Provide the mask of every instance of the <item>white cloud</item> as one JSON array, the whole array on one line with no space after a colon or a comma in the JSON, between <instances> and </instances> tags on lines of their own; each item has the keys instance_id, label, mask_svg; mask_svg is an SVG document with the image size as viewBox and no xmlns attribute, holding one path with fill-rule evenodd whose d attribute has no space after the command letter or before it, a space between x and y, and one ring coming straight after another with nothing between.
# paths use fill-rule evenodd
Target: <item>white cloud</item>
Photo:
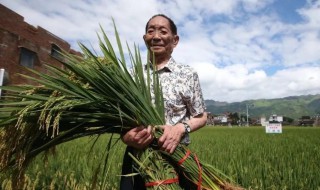
<instances>
[{"instance_id":1,"label":"white cloud","mask_svg":"<svg viewBox=\"0 0 320 190\"><path fill-rule=\"evenodd\" d=\"M281 70L276 73L272 76L267 76L265 72L261 70L256 70L253 72L249 72L246 68L241 65L234 65L222 68L218 68L211 64L202 62L203 63L197 63L195 68L199 74L204 94L205 99L213 99L209 97L214 97L214 100L232 102L237 101L241 101L249 99L258 99L263 98L267 99L272 98L276 98L294 95L316 94L319 93L320 85L320 67L306 67Z\"/></svg>"},{"instance_id":2,"label":"white cloud","mask_svg":"<svg viewBox=\"0 0 320 190\"><path fill-rule=\"evenodd\" d=\"M248 11L249 12L259 12L261 9L275 1L276 0L263 0L265 1L257 0L244 0L242 1L244 10Z\"/></svg>"},{"instance_id":3,"label":"white cloud","mask_svg":"<svg viewBox=\"0 0 320 190\"><path fill-rule=\"evenodd\" d=\"M201 82L202 80L204 95L205 99L212 99L209 97L215 97L214 100L223 101L227 101L231 102L234 101L245 100L249 97L254 98L255 90L263 83L268 79L265 72L261 70L257 70L251 73L244 67L240 64L228 66L223 68L219 68L209 63L201 63L197 63L195 68L199 74Z\"/></svg>"},{"instance_id":4,"label":"white cloud","mask_svg":"<svg viewBox=\"0 0 320 190\"><path fill-rule=\"evenodd\" d=\"M303 22L292 24L283 23L276 12L263 12L264 8L272 10L271 4L277 0L218 0L214 1L208 0L175 0L171 1L161 0L136 1L118 0L73 1L61 0L52 1L30 0L26 1L20 0L1 0L1 3L23 16L28 23L40 26L71 43L73 48L77 49L77 40L89 45L91 43L93 47L98 48L96 32L99 31L99 23L104 28L110 38L114 37L111 16L115 19L117 27L122 39L127 41L130 46L136 43L142 48L142 55L145 60L146 54L142 38L146 23L151 16L158 13L163 13L169 16L177 23L180 35L180 42L173 55L176 61L190 65L198 71L204 93L206 99L210 99L229 102L263 98L276 98L295 95L312 94L320 93L320 28L320 16L319 18L320 0L307 0L306 6L295 11L303 17ZM220 19L220 22L215 22L211 19ZM269 71L270 67L273 71Z\"/></svg>"}]
</instances>

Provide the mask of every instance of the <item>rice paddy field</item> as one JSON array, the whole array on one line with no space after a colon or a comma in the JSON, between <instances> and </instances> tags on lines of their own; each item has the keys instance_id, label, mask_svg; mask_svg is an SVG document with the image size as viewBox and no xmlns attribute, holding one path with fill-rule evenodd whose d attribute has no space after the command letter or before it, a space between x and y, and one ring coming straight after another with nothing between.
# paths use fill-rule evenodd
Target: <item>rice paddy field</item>
<instances>
[{"instance_id":1,"label":"rice paddy field","mask_svg":"<svg viewBox=\"0 0 320 190\"><path fill-rule=\"evenodd\" d=\"M310 127L284 127L281 134L266 134L264 128L260 127L217 127L207 126L202 129L191 134L192 142L190 146L191 151L195 152L201 161L211 164L233 178L235 182L247 189L278 190L320 190L320 128ZM55 150L48 156L40 155L31 164L26 173L26 181L25 189L59 189L64 190L68 189L72 190L99 189L119 189L119 176L121 172L122 157L125 147L121 142L116 143L118 136L111 137L111 135L107 134L97 138L82 138L57 146ZM2 174L0 174L1 189L10 189L10 179ZM114 139L113 151L106 154L106 148L110 138ZM108 162L105 166L104 161L107 154L109 157Z\"/></svg>"}]
</instances>

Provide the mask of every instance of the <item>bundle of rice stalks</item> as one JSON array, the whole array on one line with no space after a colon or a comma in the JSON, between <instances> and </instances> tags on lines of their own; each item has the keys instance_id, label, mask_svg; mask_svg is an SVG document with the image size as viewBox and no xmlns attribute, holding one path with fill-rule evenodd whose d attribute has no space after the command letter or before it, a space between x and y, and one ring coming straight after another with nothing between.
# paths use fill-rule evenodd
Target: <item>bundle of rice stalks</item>
<instances>
[{"instance_id":1,"label":"bundle of rice stalks","mask_svg":"<svg viewBox=\"0 0 320 190\"><path fill-rule=\"evenodd\" d=\"M3 128L3 133L0 137L0 170L11 173L14 187L22 184L24 171L30 162L40 153L48 150L59 144L85 136L97 135L105 133L116 133L121 134L135 126L157 126L165 123L163 101L160 84L156 74L149 69L146 76L144 72L139 50L136 46L133 53L129 50L132 72L128 68L117 30L114 24L118 49L120 56L117 56L108 38L101 27L102 36L98 36L102 53L100 57L92 52L84 45L80 44L84 57L79 57L64 53L65 61L62 63L66 69L47 65L47 69L51 74L45 74L32 70L38 77L23 76L37 82L40 85L9 86L1 88L7 92L0 104L0 111L9 114L0 121L0 127ZM200 189L223 189L226 185L227 178L223 175L205 164L201 163L196 156L189 156L187 148L182 143L173 154L168 154L159 150L155 147L149 147L144 150L137 151L137 155L132 155L138 165L137 170L144 178L149 189L178 189L177 176L175 170L181 170L187 179L197 184ZM154 130L157 136L161 135L161 130ZM152 101L151 91L156 95Z\"/></svg>"},{"instance_id":2,"label":"bundle of rice stalks","mask_svg":"<svg viewBox=\"0 0 320 190\"><path fill-rule=\"evenodd\" d=\"M135 168L138 173L135 175L141 175L144 180L147 189L170 190L174 189L177 190L182 188L179 185L179 178L174 166L165 159L160 151L156 151L152 148L148 148L143 151L136 151L135 155L129 154L136 163Z\"/></svg>"}]
</instances>

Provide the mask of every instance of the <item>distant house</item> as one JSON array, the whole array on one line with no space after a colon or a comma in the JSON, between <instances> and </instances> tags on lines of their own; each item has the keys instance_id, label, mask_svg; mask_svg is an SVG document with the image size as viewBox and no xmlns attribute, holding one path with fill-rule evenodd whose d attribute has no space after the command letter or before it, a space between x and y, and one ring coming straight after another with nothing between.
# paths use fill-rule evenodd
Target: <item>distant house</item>
<instances>
[{"instance_id":1,"label":"distant house","mask_svg":"<svg viewBox=\"0 0 320 190\"><path fill-rule=\"evenodd\" d=\"M214 121L217 121L222 124L227 123L228 119L228 116L226 115L219 115L214 117Z\"/></svg>"},{"instance_id":2,"label":"distant house","mask_svg":"<svg viewBox=\"0 0 320 190\"><path fill-rule=\"evenodd\" d=\"M208 112L207 121L207 125L223 125L227 124L228 119L228 115L223 114L219 115L215 115L210 113L211 112Z\"/></svg>"},{"instance_id":3,"label":"distant house","mask_svg":"<svg viewBox=\"0 0 320 190\"><path fill-rule=\"evenodd\" d=\"M207 114L207 121L206 125L214 125L214 115L209 112Z\"/></svg>"},{"instance_id":4,"label":"distant house","mask_svg":"<svg viewBox=\"0 0 320 190\"><path fill-rule=\"evenodd\" d=\"M261 126L265 126L269 123L282 123L283 121L283 116L279 116L275 114L273 114L267 119L266 117L262 117L260 118L260 122Z\"/></svg>"},{"instance_id":5,"label":"distant house","mask_svg":"<svg viewBox=\"0 0 320 190\"><path fill-rule=\"evenodd\" d=\"M302 116L302 117L298 119L298 125L301 126L313 126L315 122L317 117L306 116Z\"/></svg>"},{"instance_id":6,"label":"distant house","mask_svg":"<svg viewBox=\"0 0 320 190\"><path fill-rule=\"evenodd\" d=\"M282 123L283 121L283 116L279 116L275 114L274 114L270 116L268 121L270 122L268 123Z\"/></svg>"},{"instance_id":7,"label":"distant house","mask_svg":"<svg viewBox=\"0 0 320 190\"><path fill-rule=\"evenodd\" d=\"M228 114L221 114L213 116L213 121L214 125L227 125L231 123L231 119L229 118Z\"/></svg>"},{"instance_id":8,"label":"distant house","mask_svg":"<svg viewBox=\"0 0 320 190\"><path fill-rule=\"evenodd\" d=\"M27 75L33 75L24 68L31 68L46 73L47 71L43 64L50 64L58 67L62 67L61 62L62 58L59 52L64 51L74 54L80 55L80 53L70 48L70 44L50 32L39 26L35 27L25 22L23 17L4 6L0 3L0 69L5 72L3 75L3 81L8 84L17 84L32 83L29 80L15 74L19 73Z\"/></svg>"},{"instance_id":9,"label":"distant house","mask_svg":"<svg viewBox=\"0 0 320 190\"><path fill-rule=\"evenodd\" d=\"M314 118L315 120L313 126L316 127L320 127L320 114L317 114Z\"/></svg>"},{"instance_id":10,"label":"distant house","mask_svg":"<svg viewBox=\"0 0 320 190\"><path fill-rule=\"evenodd\" d=\"M266 117L262 117L261 116L260 121L261 126L266 126L268 122L266 119Z\"/></svg>"}]
</instances>

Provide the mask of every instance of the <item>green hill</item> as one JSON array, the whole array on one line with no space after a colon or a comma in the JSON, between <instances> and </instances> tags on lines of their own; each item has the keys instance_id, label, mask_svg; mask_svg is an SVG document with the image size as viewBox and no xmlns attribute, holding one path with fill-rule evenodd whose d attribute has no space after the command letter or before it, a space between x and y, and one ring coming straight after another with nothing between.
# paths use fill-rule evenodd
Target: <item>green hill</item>
<instances>
[{"instance_id":1,"label":"green hill","mask_svg":"<svg viewBox=\"0 0 320 190\"><path fill-rule=\"evenodd\" d=\"M239 102L230 103L224 102L220 102L212 100L206 100L207 110L213 114L219 114L227 112L237 112L246 115L246 105L254 105L251 107L249 107L249 117L256 117L265 116L269 117L271 114L275 114L284 116L296 119L306 115L313 116L320 113L320 94L317 95L292 96L288 97L275 99L268 99L250 100Z\"/></svg>"}]
</instances>

